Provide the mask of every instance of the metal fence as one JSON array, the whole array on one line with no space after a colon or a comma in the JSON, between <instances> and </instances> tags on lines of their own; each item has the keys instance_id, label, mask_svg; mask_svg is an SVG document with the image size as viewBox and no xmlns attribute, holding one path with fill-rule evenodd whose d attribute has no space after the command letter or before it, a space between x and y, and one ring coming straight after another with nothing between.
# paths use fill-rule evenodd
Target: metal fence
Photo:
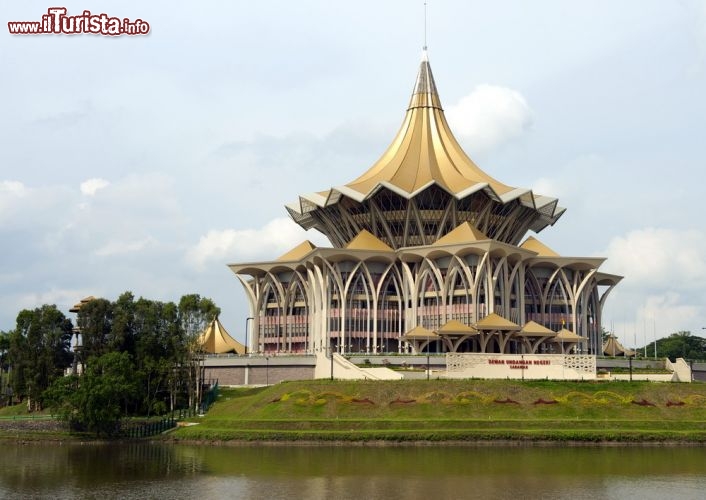
<instances>
[{"instance_id":1,"label":"metal fence","mask_svg":"<svg viewBox=\"0 0 706 500\"><path fill-rule=\"evenodd\" d=\"M127 438L139 438L150 437L164 432L175 427L176 427L176 420L173 415L157 421L146 422L139 425L133 425L123 430L121 434Z\"/></svg>"}]
</instances>

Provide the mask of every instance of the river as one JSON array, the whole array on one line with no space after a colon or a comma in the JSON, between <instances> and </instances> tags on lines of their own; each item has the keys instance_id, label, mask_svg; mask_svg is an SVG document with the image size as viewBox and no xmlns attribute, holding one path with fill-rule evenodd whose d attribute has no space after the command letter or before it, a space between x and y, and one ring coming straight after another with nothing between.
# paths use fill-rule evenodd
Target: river
<instances>
[{"instance_id":1,"label":"river","mask_svg":"<svg viewBox=\"0 0 706 500\"><path fill-rule=\"evenodd\" d=\"M0 498L51 498L146 499L150 498L249 499L435 499L485 498L489 499L560 498L583 499L698 499L706 494L706 447L598 447L584 448L483 446L349 447L198 446L145 443L99 445L53 444L17 445L3 442L0 452Z\"/></svg>"}]
</instances>

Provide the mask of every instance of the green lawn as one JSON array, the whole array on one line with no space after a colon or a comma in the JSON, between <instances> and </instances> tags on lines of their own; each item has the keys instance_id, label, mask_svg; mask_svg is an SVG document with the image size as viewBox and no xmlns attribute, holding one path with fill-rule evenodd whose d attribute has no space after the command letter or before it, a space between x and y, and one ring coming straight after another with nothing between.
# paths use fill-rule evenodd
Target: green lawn
<instances>
[{"instance_id":1,"label":"green lawn","mask_svg":"<svg viewBox=\"0 0 706 500\"><path fill-rule=\"evenodd\" d=\"M706 384L678 384L639 382L599 382L511 381L404 380L400 381L313 381L290 382L259 389L223 389L218 401L204 417L192 420L199 425L179 428L169 438L180 440L275 440L356 441L379 440L406 441L480 440L501 439L601 441L681 441L706 442Z\"/></svg>"}]
</instances>

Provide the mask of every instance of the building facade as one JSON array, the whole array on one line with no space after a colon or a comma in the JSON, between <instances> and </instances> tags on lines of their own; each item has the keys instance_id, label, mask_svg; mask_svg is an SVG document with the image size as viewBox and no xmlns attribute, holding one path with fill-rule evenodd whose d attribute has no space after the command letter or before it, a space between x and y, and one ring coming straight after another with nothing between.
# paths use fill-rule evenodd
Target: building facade
<instances>
[{"instance_id":1,"label":"building facade","mask_svg":"<svg viewBox=\"0 0 706 500\"><path fill-rule=\"evenodd\" d=\"M252 320L248 351L266 353L312 353L332 350L339 353L475 352L498 353L552 353L573 351L591 354L601 353L601 312L608 294L622 278L598 271L604 258L562 257L527 232L537 233L554 224L564 212L557 199L500 183L483 171L462 151L447 122L425 52L401 129L383 156L361 176L346 185L303 196L286 207L291 217L305 229L315 228L327 236L333 248L318 248L306 241L274 261L229 265L246 289Z\"/></svg>"}]
</instances>

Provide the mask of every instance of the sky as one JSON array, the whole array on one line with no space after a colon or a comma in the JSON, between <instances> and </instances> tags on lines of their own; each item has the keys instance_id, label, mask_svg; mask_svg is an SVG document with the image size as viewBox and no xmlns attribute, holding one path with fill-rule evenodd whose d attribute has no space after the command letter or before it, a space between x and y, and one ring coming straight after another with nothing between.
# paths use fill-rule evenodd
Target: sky
<instances>
[{"instance_id":1,"label":"sky","mask_svg":"<svg viewBox=\"0 0 706 500\"><path fill-rule=\"evenodd\" d=\"M124 290L151 299L176 301L189 292L212 298L222 310L221 320L232 336L243 341L248 308L243 289L226 264L274 259L305 239L326 246L323 235L303 231L290 220L283 206L303 194L347 183L369 168L396 135L412 90L424 41L424 2L359 0L346 2L308 1L73 1L62 4L72 16L85 11L149 22L150 32L145 36L57 35L18 36L9 34L8 21L39 21L53 4L34 1L0 3L0 331L13 329L18 311L54 303L64 312L88 294L115 300ZM602 324L630 347L679 331L706 336L706 226L704 219L706 136L706 0L474 1L428 0L427 45L437 87L453 131L471 158L498 181L558 198L568 212L536 237L563 256L608 258L600 270L626 277L608 297Z\"/></svg>"}]
</instances>

